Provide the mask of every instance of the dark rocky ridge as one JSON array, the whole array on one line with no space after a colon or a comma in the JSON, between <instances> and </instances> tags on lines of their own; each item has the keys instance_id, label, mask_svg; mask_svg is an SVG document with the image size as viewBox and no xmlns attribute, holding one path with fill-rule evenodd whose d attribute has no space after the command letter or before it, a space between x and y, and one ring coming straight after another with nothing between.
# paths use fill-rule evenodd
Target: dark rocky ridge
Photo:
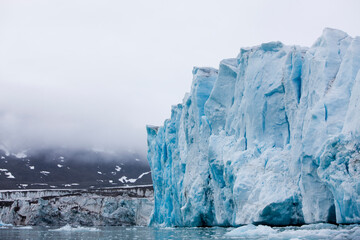
<instances>
[{"instance_id":1,"label":"dark rocky ridge","mask_svg":"<svg viewBox=\"0 0 360 240\"><path fill-rule=\"evenodd\" d=\"M56 149L28 150L25 154L19 155L0 150L0 189L48 189L55 188L76 189L114 187L129 185L144 185L152 183L149 165L141 155L135 153L117 154L80 149L70 149L60 148ZM130 182L129 179L135 179Z\"/></svg>"}]
</instances>

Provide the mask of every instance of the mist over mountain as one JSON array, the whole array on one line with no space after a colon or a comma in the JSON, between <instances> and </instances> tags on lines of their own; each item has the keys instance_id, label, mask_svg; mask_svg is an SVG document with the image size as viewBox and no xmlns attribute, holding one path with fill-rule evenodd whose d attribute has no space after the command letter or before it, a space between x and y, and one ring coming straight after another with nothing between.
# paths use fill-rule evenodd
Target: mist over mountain
<instances>
[{"instance_id":1,"label":"mist over mountain","mask_svg":"<svg viewBox=\"0 0 360 240\"><path fill-rule=\"evenodd\" d=\"M253 46L265 42L280 40L285 43L309 46L325 26L341 29L354 36L360 35L358 26L359 18L357 10L360 6L357 0L348 5L338 1L301 1L296 4L297 11L288 11L295 7L291 1L225 1L183 1L174 3L160 0L136 2L108 0L104 3L93 0L62 1L34 1L21 0L17 1L0 1L0 142L15 153L28 149L53 147L82 148L86 149L99 148L109 151L131 151L146 153L146 124L161 125L164 119L168 118L171 105L181 102L184 92L188 91L191 84L191 69L196 65L216 67L221 59L232 57L235 50L242 46Z\"/></svg>"}]
</instances>

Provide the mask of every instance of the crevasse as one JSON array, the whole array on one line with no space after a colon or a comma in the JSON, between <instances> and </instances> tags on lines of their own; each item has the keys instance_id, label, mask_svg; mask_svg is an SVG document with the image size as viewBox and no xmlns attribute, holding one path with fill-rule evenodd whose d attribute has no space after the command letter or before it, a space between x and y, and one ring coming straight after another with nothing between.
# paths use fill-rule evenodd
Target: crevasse
<instances>
[{"instance_id":1,"label":"crevasse","mask_svg":"<svg viewBox=\"0 0 360 240\"><path fill-rule=\"evenodd\" d=\"M155 204L150 224L166 226L237 226L241 224L258 223L273 225L294 225L319 222L344 223L360 223L360 37L352 38L340 30L326 29L312 47L286 46L279 42L272 42L241 50L237 58L222 60L218 70L210 68L194 68L191 92L185 95L183 103L172 107L171 118L165 121L162 127L147 126L148 140L148 157L153 177Z\"/></svg>"}]
</instances>

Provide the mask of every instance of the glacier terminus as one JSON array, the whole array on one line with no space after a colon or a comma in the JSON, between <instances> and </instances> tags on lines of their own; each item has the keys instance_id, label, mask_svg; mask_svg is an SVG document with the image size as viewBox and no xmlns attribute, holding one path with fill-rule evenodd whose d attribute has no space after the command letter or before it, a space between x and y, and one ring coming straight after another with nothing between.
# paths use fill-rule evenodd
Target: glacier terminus
<instances>
[{"instance_id":1,"label":"glacier terminus","mask_svg":"<svg viewBox=\"0 0 360 240\"><path fill-rule=\"evenodd\" d=\"M194 67L192 84L190 93L186 94L182 103L172 107L171 116L161 127L147 126L148 142L148 157L153 177L155 204L149 225L162 226L237 226L245 224L264 224L274 226L299 225L314 223L334 223L343 224L360 223L360 37L351 37L342 31L327 28L311 47L287 46L279 42L272 42L249 48L242 49L236 58L220 61L219 69Z\"/></svg>"}]
</instances>

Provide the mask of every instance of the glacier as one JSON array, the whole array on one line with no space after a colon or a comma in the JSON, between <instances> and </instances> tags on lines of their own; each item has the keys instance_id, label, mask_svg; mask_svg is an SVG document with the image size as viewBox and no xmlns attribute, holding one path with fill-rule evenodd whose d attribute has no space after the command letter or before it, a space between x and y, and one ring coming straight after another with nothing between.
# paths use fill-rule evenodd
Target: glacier
<instances>
[{"instance_id":1,"label":"glacier","mask_svg":"<svg viewBox=\"0 0 360 240\"><path fill-rule=\"evenodd\" d=\"M76 189L10 190L0 191L0 227L12 225L19 226L23 225L44 226L61 226L65 225L86 226L113 226L130 225L147 226L153 207L153 191L151 187L144 185L119 188L91 189L92 190Z\"/></svg>"},{"instance_id":2,"label":"glacier","mask_svg":"<svg viewBox=\"0 0 360 240\"><path fill-rule=\"evenodd\" d=\"M298 225L316 223L334 223L343 224L360 223L360 37L352 37L340 30L327 28L311 47L287 46L279 42L269 42L254 47L241 49L237 57L220 61L219 69L194 67L193 80L190 93L186 94L182 103L172 107L170 119L165 120L163 127L147 126L148 158L152 172L155 203L150 225L157 226L239 226L245 224L262 224L275 226Z\"/></svg>"}]
</instances>

